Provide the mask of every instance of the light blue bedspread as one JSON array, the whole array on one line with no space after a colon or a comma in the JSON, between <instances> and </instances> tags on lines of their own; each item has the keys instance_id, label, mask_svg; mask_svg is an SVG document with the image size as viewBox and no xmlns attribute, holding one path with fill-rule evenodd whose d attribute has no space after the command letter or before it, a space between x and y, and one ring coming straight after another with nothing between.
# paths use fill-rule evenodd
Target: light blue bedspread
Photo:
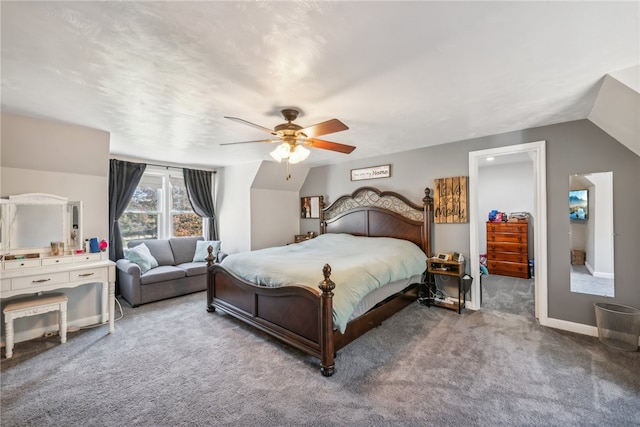
<instances>
[{"instance_id":1,"label":"light blue bedspread","mask_svg":"<svg viewBox=\"0 0 640 427\"><path fill-rule=\"evenodd\" d=\"M332 267L331 280L336 283L333 302L333 323L343 334L350 316L362 298L375 289L388 283L422 274L426 268L426 255L418 246L411 242L399 239L380 237L362 237L345 234L325 234L300 243L229 255L222 261L221 265L248 281L266 286L304 285L320 293L317 284L323 280L322 269L326 262Z\"/></svg>"}]
</instances>

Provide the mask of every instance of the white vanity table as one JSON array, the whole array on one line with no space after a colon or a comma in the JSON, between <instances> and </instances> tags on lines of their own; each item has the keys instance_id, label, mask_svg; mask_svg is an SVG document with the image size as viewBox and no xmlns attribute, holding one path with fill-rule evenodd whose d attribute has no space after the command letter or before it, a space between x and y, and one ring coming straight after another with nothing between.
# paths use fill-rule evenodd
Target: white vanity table
<instances>
[{"instance_id":1,"label":"white vanity table","mask_svg":"<svg viewBox=\"0 0 640 427\"><path fill-rule=\"evenodd\" d=\"M102 283L102 323L109 322L109 333L114 332L115 290L115 263L109 260L105 251L100 253L78 254L53 257L34 258L3 261L0 273L0 299L21 295L52 291L64 288L71 288L91 283Z\"/></svg>"},{"instance_id":2,"label":"white vanity table","mask_svg":"<svg viewBox=\"0 0 640 427\"><path fill-rule=\"evenodd\" d=\"M16 296L76 287L91 283L102 283L101 304L101 323L109 322L109 333L114 332L115 288L115 263L109 260L107 252L83 253L82 224L82 202L68 202L66 198L40 193L32 193L0 199L0 299ZM66 249L59 256L51 256L51 242L63 242Z\"/></svg>"}]
</instances>

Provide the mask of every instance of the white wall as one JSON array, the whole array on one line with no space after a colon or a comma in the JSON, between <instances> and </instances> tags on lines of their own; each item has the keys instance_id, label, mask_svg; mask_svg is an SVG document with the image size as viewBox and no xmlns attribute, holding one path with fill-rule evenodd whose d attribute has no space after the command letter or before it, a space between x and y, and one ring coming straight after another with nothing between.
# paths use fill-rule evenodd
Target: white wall
<instances>
[{"instance_id":1,"label":"white wall","mask_svg":"<svg viewBox=\"0 0 640 427\"><path fill-rule=\"evenodd\" d=\"M251 245L252 250L285 245L294 241L294 236L299 233L298 217L300 200L298 191L289 191L258 189L251 189L251 226L252 230Z\"/></svg>"},{"instance_id":2,"label":"white wall","mask_svg":"<svg viewBox=\"0 0 640 427\"><path fill-rule=\"evenodd\" d=\"M519 163L490 165L479 168L478 176L479 182L479 209L478 214L479 224L484 224L488 219L488 214L492 209L509 214L513 212L533 212L534 206L534 194L533 167L532 162L521 162ZM478 238L480 253L486 253L486 231L485 227L479 227Z\"/></svg>"},{"instance_id":3,"label":"white wall","mask_svg":"<svg viewBox=\"0 0 640 427\"><path fill-rule=\"evenodd\" d=\"M2 124L0 144L0 197L6 197L10 195L35 192L48 193L66 197L71 201L83 201L83 233L85 238L89 237L108 238L108 182L109 160L109 133L78 126L17 115L2 113ZM101 311L101 285L90 284L64 290L69 299L68 312L68 322L70 326L84 326L98 322ZM43 330L55 330L57 322L55 312L44 315L20 319L15 324L16 342L40 336Z\"/></svg>"},{"instance_id":4,"label":"white wall","mask_svg":"<svg viewBox=\"0 0 640 427\"><path fill-rule=\"evenodd\" d=\"M217 172L217 192L216 197L219 237L221 241L221 250L227 253L247 252L251 250L251 199L250 188L260 163L226 167Z\"/></svg>"},{"instance_id":5,"label":"white wall","mask_svg":"<svg viewBox=\"0 0 640 427\"><path fill-rule=\"evenodd\" d=\"M254 250L272 246L280 246L294 241L294 235L300 233L299 218L300 188L310 169L302 164L291 165L291 179L285 179L286 164L268 161L246 165L232 166L219 170L217 204L219 236L221 241L221 250L229 254Z\"/></svg>"}]
</instances>

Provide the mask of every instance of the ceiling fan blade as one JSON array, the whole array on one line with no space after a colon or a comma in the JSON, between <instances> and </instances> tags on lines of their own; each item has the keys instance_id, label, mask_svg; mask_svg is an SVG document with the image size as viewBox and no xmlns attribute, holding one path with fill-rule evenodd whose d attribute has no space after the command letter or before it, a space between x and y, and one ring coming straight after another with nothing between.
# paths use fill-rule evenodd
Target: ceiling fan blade
<instances>
[{"instance_id":1,"label":"ceiling fan blade","mask_svg":"<svg viewBox=\"0 0 640 427\"><path fill-rule=\"evenodd\" d=\"M271 134L275 135L275 132L271 129L252 123L243 119L238 118L234 117L224 116L224 118L239 122L246 125L265 131Z\"/></svg>"},{"instance_id":2,"label":"ceiling fan blade","mask_svg":"<svg viewBox=\"0 0 640 427\"><path fill-rule=\"evenodd\" d=\"M220 146L227 145L244 144L249 143L264 142L271 143L276 141L276 139L263 139L259 140L256 140L246 141L227 143L221 143Z\"/></svg>"},{"instance_id":3,"label":"ceiling fan blade","mask_svg":"<svg viewBox=\"0 0 640 427\"><path fill-rule=\"evenodd\" d=\"M311 138L318 136L324 135L350 129L343 123L337 119L332 119L327 121L323 122L301 129L300 132Z\"/></svg>"},{"instance_id":4,"label":"ceiling fan blade","mask_svg":"<svg viewBox=\"0 0 640 427\"><path fill-rule=\"evenodd\" d=\"M348 145L318 139L312 138L307 138L306 140L312 147L317 148L333 151L339 152L347 154L351 153L356 147Z\"/></svg>"}]
</instances>

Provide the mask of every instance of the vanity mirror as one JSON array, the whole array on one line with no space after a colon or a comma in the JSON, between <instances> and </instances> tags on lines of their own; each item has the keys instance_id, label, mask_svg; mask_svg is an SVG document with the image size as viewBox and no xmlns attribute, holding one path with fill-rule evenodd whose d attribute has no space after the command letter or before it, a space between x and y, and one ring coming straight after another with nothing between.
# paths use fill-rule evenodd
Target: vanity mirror
<instances>
[{"instance_id":1,"label":"vanity mirror","mask_svg":"<svg viewBox=\"0 0 640 427\"><path fill-rule=\"evenodd\" d=\"M66 198L42 193L32 193L15 196L11 196L7 199L0 199L0 250L6 253L19 253L32 252L47 253L51 252L51 242L62 242L65 248L70 251L81 248L82 236L81 220L82 216L82 202L68 202Z\"/></svg>"},{"instance_id":2,"label":"vanity mirror","mask_svg":"<svg viewBox=\"0 0 640 427\"><path fill-rule=\"evenodd\" d=\"M572 292L612 297L614 296L614 241L613 218L613 172L608 172L577 174L569 177L569 229L571 273L570 278L570 288Z\"/></svg>"}]
</instances>

